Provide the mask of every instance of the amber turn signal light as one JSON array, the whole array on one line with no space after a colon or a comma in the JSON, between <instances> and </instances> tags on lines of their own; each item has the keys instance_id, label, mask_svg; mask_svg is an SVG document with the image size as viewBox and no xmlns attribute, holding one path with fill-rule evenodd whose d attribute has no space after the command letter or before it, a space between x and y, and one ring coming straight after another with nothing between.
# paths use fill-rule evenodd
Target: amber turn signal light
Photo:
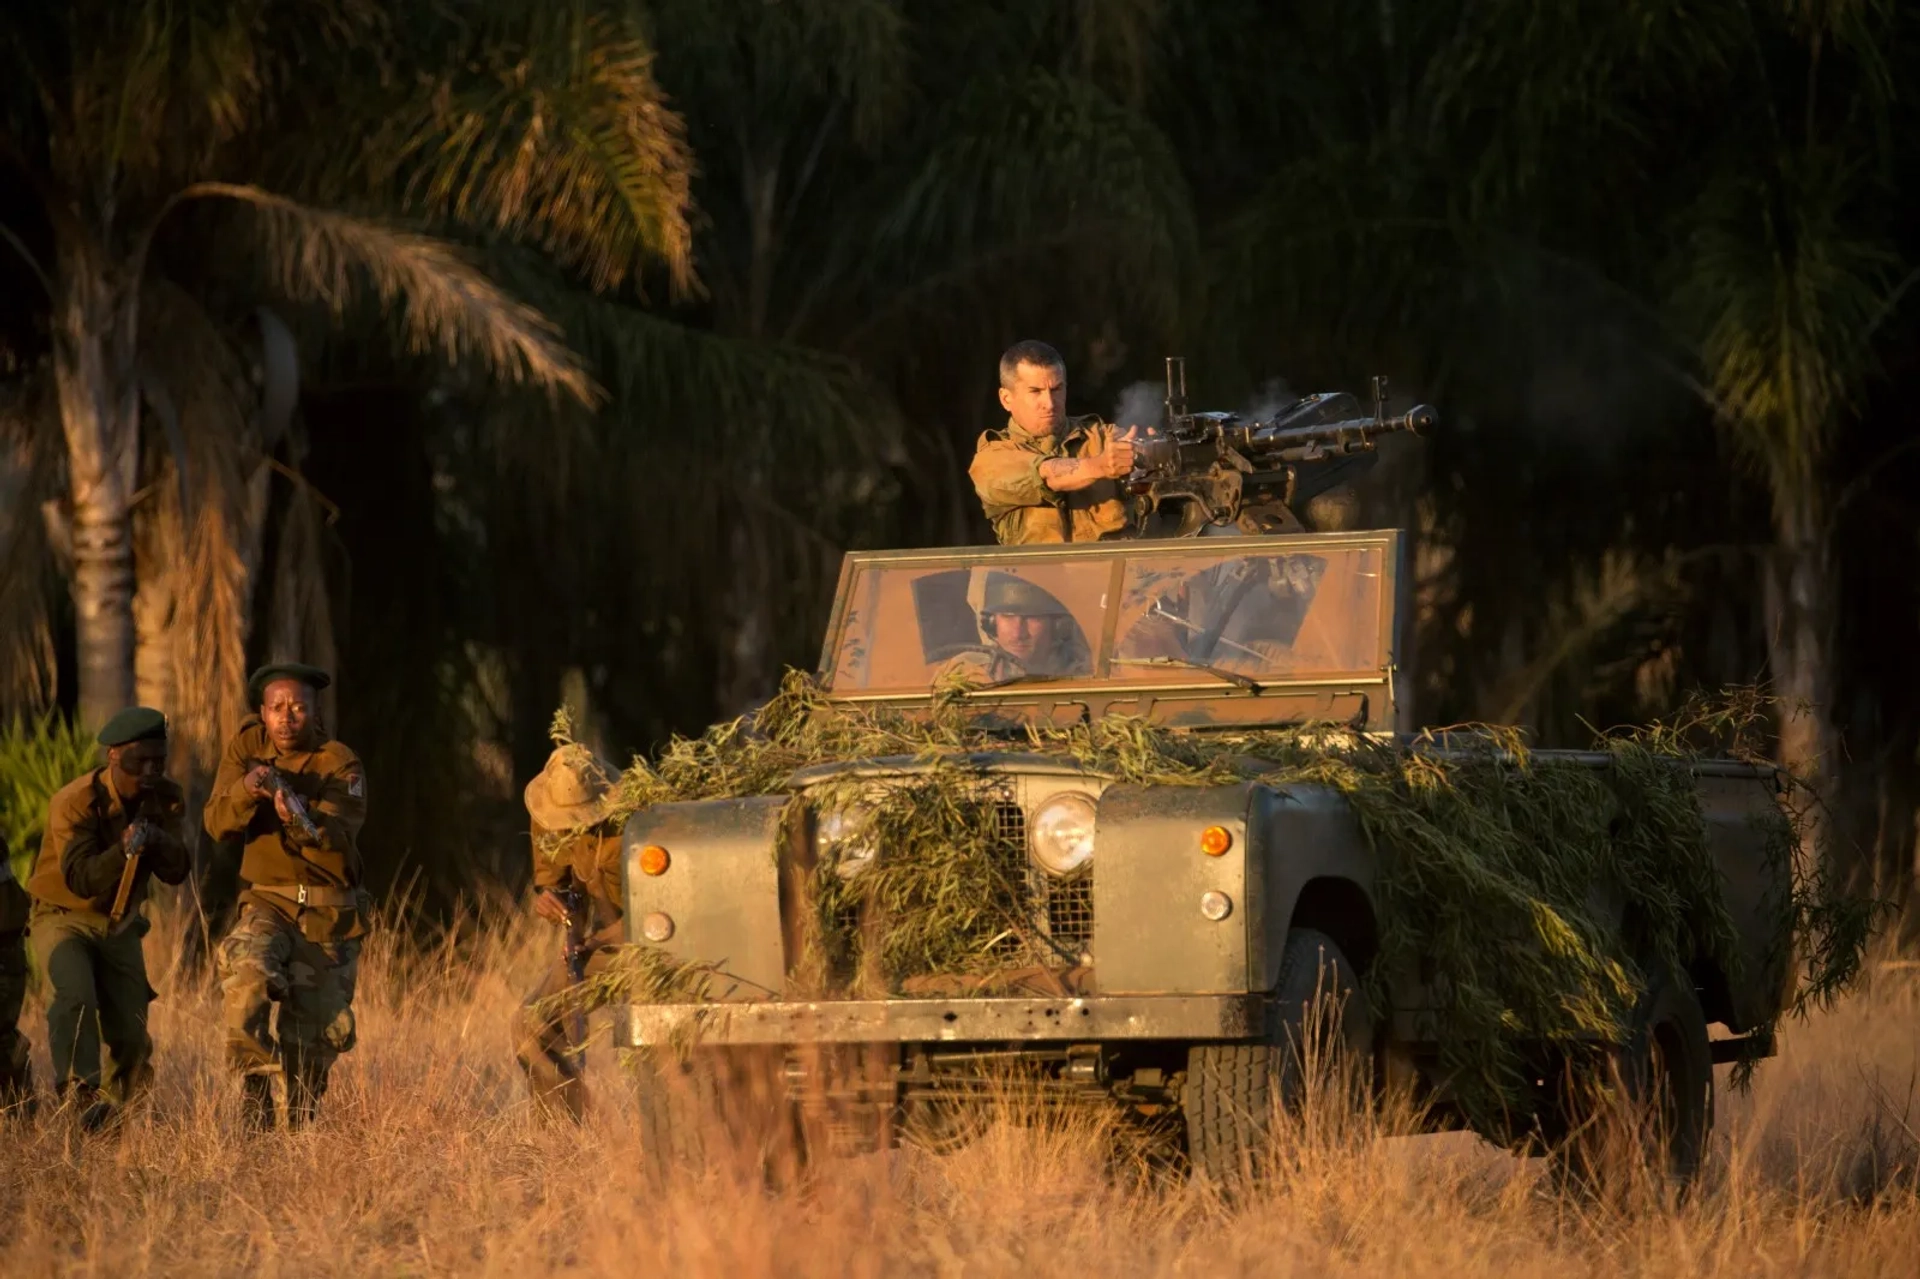
<instances>
[{"instance_id":1,"label":"amber turn signal light","mask_svg":"<svg viewBox=\"0 0 1920 1279\"><path fill-rule=\"evenodd\" d=\"M1224 855L1232 846L1232 836L1229 830L1222 826L1215 825L1205 829L1200 838L1200 847L1204 854L1217 857Z\"/></svg>"},{"instance_id":2,"label":"amber turn signal light","mask_svg":"<svg viewBox=\"0 0 1920 1279\"><path fill-rule=\"evenodd\" d=\"M666 849L658 845L648 844L641 849L639 855L639 866L644 875L657 876L665 873L670 864L670 858Z\"/></svg>"}]
</instances>

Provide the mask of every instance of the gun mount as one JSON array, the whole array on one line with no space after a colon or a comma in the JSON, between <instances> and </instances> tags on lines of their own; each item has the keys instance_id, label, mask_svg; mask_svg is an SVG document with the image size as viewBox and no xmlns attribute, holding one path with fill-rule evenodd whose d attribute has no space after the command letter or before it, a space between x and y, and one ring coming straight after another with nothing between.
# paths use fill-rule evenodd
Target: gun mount
<instances>
[{"instance_id":1,"label":"gun mount","mask_svg":"<svg viewBox=\"0 0 1920 1279\"><path fill-rule=\"evenodd\" d=\"M1305 528L1293 509L1344 484L1353 468L1338 463L1371 454L1382 435L1429 430L1438 419L1434 408L1421 404L1398 416L1387 416L1388 383L1384 376L1372 379L1373 416L1364 416L1356 396L1342 392L1312 394L1292 403L1267 422L1221 412L1188 411L1183 358L1167 358L1166 426L1164 432L1135 443L1135 468L1124 483L1125 491L1139 498L1139 528L1143 534L1174 537L1236 533L1256 534L1298 532Z\"/></svg>"}]
</instances>

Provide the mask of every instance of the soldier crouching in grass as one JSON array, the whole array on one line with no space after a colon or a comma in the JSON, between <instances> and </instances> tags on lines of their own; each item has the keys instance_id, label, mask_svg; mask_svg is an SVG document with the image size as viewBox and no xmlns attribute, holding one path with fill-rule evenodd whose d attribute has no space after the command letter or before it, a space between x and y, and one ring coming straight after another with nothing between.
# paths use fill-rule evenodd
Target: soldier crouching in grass
<instances>
[{"instance_id":1,"label":"soldier crouching in grass","mask_svg":"<svg viewBox=\"0 0 1920 1279\"><path fill-rule=\"evenodd\" d=\"M579 996L574 1008L565 1007L567 990L585 977L604 972L613 948L622 944L620 825L614 815L614 771L583 745L571 742L554 750L542 772L525 788L524 797L531 821L536 913L570 930L562 952L527 997L515 1021L517 1057L527 1076L531 1096L546 1114L581 1119L587 1100L582 1061L586 1000Z\"/></svg>"},{"instance_id":2,"label":"soldier crouching in grass","mask_svg":"<svg viewBox=\"0 0 1920 1279\"><path fill-rule=\"evenodd\" d=\"M283 1075L290 1128L312 1122L335 1059L356 1043L352 1001L369 906L357 840L367 809L362 762L352 750L329 737L318 715L317 694L331 682L326 672L299 663L261 667L249 680L249 703L255 708L226 745L204 814L211 838L242 842L240 916L217 952L228 1063L242 1078L244 1121L253 1131L271 1130L275 1121L272 1075ZM277 1038L271 1020L276 1001L280 1005Z\"/></svg>"},{"instance_id":3,"label":"soldier crouching in grass","mask_svg":"<svg viewBox=\"0 0 1920 1279\"><path fill-rule=\"evenodd\" d=\"M62 788L50 799L44 840L27 888L35 902L29 929L37 960L51 987L47 1018L55 1091L64 1104L79 1112L83 1126L94 1131L145 1093L152 1080L152 1043L147 1030L148 1006L154 995L147 978L141 941L150 926L140 909L151 878L178 885L189 870L189 856L183 841L184 803L181 787L166 777L167 723L160 711L137 706L117 713L98 734L108 761ZM104 1039L111 1063L102 1088L101 1044Z\"/></svg>"}]
</instances>

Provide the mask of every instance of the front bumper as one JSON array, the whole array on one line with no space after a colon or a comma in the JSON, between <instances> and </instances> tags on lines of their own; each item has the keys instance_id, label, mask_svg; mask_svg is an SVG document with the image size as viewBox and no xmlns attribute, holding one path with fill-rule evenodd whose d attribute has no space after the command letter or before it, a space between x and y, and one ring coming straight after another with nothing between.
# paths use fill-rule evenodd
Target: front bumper
<instances>
[{"instance_id":1,"label":"front bumper","mask_svg":"<svg viewBox=\"0 0 1920 1279\"><path fill-rule=\"evenodd\" d=\"M615 1045L631 1048L677 1044L730 1045L896 1042L1078 1042L1112 1040L1244 1040L1263 1033L1268 1000L1257 994L1182 995L861 1000L805 1002L767 1001L701 1004L629 1005L614 1010Z\"/></svg>"}]
</instances>

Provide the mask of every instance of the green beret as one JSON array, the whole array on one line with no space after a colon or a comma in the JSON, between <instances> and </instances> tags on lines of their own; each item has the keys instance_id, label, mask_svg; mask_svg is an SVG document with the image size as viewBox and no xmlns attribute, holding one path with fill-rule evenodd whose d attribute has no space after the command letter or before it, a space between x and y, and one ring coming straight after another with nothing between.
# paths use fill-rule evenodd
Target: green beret
<instances>
[{"instance_id":1,"label":"green beret","mask_svg":"<svg viewBox=\"0 0 1920 1279\"><path fill-rule=\"evenodd\" d=\"M265 665L256 670L249 679L247 689L249 706L258 709L262 704L267 685L278 680L296 680L317 691L327 688L331 682L330 676L320 668L297 662L285 662Z\"/></svg>"},{"instance_id":2,"label":"green beret","mask_svg":"<svg viewBox=\"0 0 1920 1279\"><path fill-rule=\"evenodd\" d=\"M98 740L103 746L114 747L142 740L153 739L164 740L167 734L167 719L160 710L136 705L117 712L98 733Z\"/></svg>"}]
</instances>

